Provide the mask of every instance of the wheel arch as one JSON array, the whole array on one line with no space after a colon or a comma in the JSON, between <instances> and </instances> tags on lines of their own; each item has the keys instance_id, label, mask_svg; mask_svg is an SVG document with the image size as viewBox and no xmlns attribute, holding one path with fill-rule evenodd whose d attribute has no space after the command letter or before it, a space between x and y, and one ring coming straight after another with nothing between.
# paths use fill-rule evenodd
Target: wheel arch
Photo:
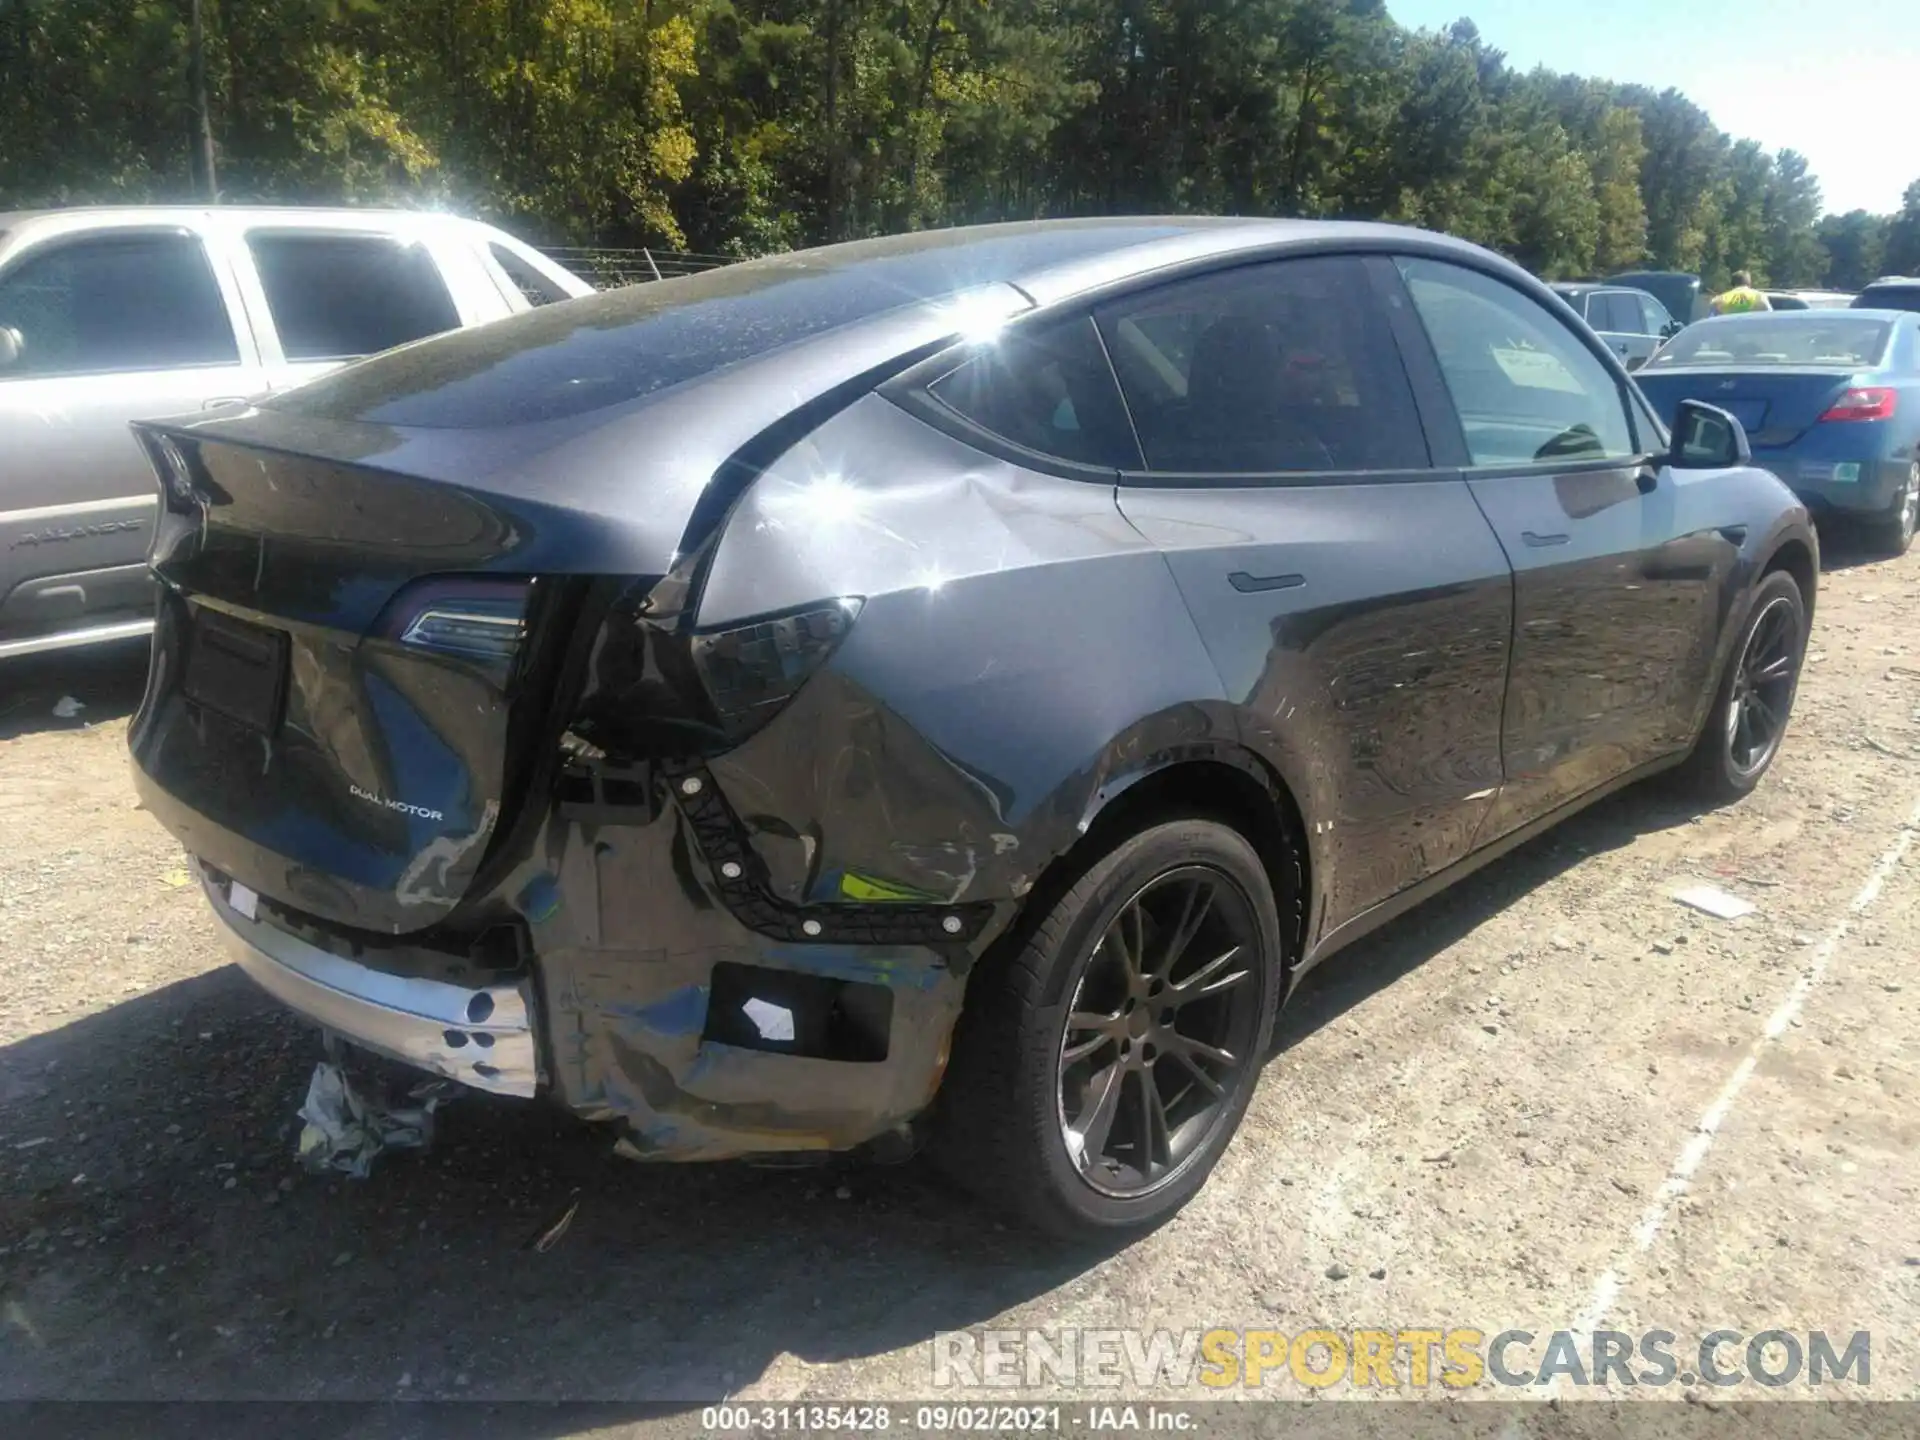
<instances>
[{"instance_id":1,"label":"wheel arch","mask_svg":"<svg viewBox=\"0 0 1920 1440\"><path fill-rule=\"evenodd\" d=\"M1149 756L1123 770L1108 774L1089 795L1075 838L1048 859L1003 939L1015 945L1087 868L1133 834L1165 821L1196 818L1216 820L1240 834L1258 853L1273 888L1285 951L1282 962L1290 975L1304 953L1312 907L1314 869L1308 830L1301 804L1283 777L1265 760L1233 742L1195 742Z\"/></svg>"},{"instance_id":2,"label":"wheel arch","mask_svg":"<svg viewBox=\"0 0 1920 1440\"><path fill-rule=\"evenodd\" d=\"M1791 575L1799 588L1810 625L1814 616L1818 584L1819 566L1817 552L1810 536L1789 534L1780 538L1756 572L1757 580L1776 571L1783 571Z\"/></svg>"}]
</instances>

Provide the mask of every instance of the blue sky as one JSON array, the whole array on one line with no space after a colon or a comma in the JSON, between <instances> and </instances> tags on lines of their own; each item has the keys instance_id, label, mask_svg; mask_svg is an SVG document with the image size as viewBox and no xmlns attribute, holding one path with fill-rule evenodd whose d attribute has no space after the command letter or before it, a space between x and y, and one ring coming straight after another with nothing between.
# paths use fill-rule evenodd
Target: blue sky
<instances>
[{"instance_id":1,"label":"blue sky","mask_svg":"<svg viewBox=\"0 0 1920 1440\"><path fill-rule=\"evenodd\" d=\"M1439 28L1462 16L1472 19L1488 44L1507 53L1509 63L1524 70L1536 66L1683 91L1733 137L1758 139L1769 150L1792 148L1807 156L1829 210L1897 211L1905 188L1920 176L1920 0L1386 0L1393 18L1412 27Z\"/></svg>"}]
</instances>

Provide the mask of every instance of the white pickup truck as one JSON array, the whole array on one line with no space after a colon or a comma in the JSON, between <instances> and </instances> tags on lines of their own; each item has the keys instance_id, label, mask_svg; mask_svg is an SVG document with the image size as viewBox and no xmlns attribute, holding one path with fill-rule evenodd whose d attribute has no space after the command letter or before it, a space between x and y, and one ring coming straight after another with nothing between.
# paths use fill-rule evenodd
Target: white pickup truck
<instances>
[{"instance_id":1,"label":"white pickup truck","mask_svg":"<svg viewBox=\"0 0 1920 1440\"><path fill-rule=\"evenodd\" d=\"M196 411L290 387L356 358L433 334L591 293L589 284L499 229L455 216L425 212L224 207L127 207L0 213L0 662L18 655L141 636L151 628L152 594L144 562L156 500L150 467L127 422Z\"/></svg>"}]
</instances>

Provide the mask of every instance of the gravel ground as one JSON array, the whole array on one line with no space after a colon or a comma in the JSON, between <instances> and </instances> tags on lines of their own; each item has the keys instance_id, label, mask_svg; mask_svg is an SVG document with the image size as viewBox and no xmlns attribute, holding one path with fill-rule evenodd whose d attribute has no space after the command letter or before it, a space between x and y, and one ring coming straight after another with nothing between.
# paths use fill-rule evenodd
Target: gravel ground
<instances>
[{"instance_id":1,"label":"gravel ground","mask_svg":"<svg viewBox=\"0 0 1920 1440\"><path fill-rule=\"evenodd\" d=\"M386 1157L368 1182L306 1176L291 1158L316 1039L223 963L177 845L137 807L125 770L125 719L143 679L139 654L31 662L8 672L0 712L0 1398L290 1398L865 1399L930 1395L933 1334L973 1326L1521 1328L1872 1332L1872 1382L1847 1394L1920 1399L1920 977L1913 974L1920 858L1905 852L1920 817L1920 554L1899 562L1838 561L1825 578L1807 677L1786 752L1755 798L1703 816L1650 787L1621 795L1495 865L1331 963L1297 996L1243 1131L1200 1199L1163 1230L1117 1252L1063 1252L1004 1228L918 1166L785 1171L726 1166L653 1169L612 1159L606 1139L532 1105L473 1097L450 1108L430 1154ZM1692 880L1723 886L1759 908L1731 923L1683 909L1669 892ZM577 1198L572 1226L545 1254L528 1242ZM85 702L75 718L51 713L62 694Z\"/></svg>"}]
</instances>

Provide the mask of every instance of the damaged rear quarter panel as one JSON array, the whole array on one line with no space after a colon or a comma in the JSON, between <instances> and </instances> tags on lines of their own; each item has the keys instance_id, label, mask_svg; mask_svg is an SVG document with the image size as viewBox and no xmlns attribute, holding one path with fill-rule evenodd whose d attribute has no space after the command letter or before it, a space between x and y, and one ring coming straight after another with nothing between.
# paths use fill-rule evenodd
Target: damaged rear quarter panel
<instances>
[{"instance_id":1,"label":"damaged rear quarter panel","mask_svg":"<svg viewBox=\"0 0 1920 1440\"><path fill-rule=\"evenodd\" d=\"M947 1041L959 1009L964 984L940 952L917 946L786 945L751 933L727 912L710 886L685 818L670 806L652 823L624 826L556 822L547 844L567 902L535 925L549 1072L557 1098L587 1119L625 1121L625 1148L642 1158L717 1159L746 1154L849 1149L910 1119L929 1104L944 1067ZM886 1060L866 1064L742 1049L705 1039L713 969L724 962L883 985L891 992L892 1018Z\"/></svg>"},{"instance_id":2,"label":"damaged rear quarter panel","mask_svg":"<svg viewBox=\"0 0 1920 1440\"><path fill-rule=\"evenodd\" d=\"M761 475L730 519L701 600L702 629L836 596L863 596L862 613L834 658L764 730L710 764L783 900L814 903L888 892L947 903L1018 898L1076 838L1110 782L1169 750L1234 744L1237 724L1162 556L1118 514L1112 483L1043 474L976 451L872 394L825 424Z\"/></svg>"}]
</instances>

